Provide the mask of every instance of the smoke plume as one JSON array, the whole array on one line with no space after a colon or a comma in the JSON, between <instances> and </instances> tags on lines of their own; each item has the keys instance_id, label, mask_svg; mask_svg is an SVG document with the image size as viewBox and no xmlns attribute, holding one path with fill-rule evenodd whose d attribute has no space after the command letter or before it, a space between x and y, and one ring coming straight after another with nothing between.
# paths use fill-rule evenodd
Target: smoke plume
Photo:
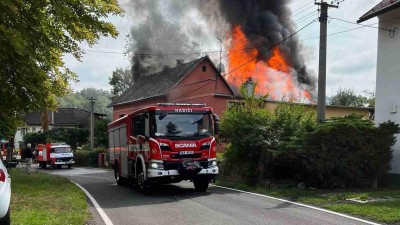
<instances>
[{"instance_id":1,"label":"smoke plume","mask_svg":"<svg viewBox=\"0 0 400 225\"><path fill-rule=\"evenodd\" d=\"M271 56L271 47L284 40L297 31L291 16L291 12L288 6L290 0L209 0L205 1L195 0L136 0L127 2L128 8L127 12L137 24L132 27L127 52L132 54L132 72L136 75L146 75L160 70L165 66L175 66L177 58L189 60L200 57L200 54L184 55L169 55L173 53L188 53L199 52L209 49L219 49L219 44L216 36L222 37L227 31L231 31L234 26L240 25L247 38L249 48L257 48L259 53L258 60L268 60ZM296 35L281 43L279 47L286 61L295 70L291 74L297 85L310 91L312 96L315 96L315 87L316 81L315 77L309 74L301 54L302 47ZM150 53L155 55L143 55L139 53ZM228 72L235 68L229 68Z\"/></svg>"}]
</instances>

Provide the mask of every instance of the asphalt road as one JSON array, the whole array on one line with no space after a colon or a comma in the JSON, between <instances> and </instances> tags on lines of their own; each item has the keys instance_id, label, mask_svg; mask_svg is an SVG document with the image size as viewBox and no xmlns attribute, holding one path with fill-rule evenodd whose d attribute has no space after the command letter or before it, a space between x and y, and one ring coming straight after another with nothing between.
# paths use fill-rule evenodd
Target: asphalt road
<instances>
[{"instance_id":1,"label":"asphalt road","mask_svg":"<svg viewBox=\"0 0 400 225\"><path fill-rule=\"evenodd\" d=\"M84 187L95 199L110 219L114 225L133 224L179 225L196 224L255 224L305 224L309 225L316 224L366 224L359 221L301 206L289 203L216 187L210 187L206 193L199 193L195 191L192 183L186 182L170 185L163 185L152 189L145 194L135 192L133 188L117 186L111 170L80 168L65 169L57 170L41 170L53 174L64 176ZM93 224L101 225L105 223L89 201L91 211L94 217Z\"/></svg>"}]
</instances>

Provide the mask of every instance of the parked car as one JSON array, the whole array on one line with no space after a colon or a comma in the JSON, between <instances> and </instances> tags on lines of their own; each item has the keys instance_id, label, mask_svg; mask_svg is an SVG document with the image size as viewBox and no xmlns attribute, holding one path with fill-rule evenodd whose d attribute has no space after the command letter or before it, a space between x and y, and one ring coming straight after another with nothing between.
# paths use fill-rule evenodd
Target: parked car
<instances>
[{"instance_id":1,"label":"parked car","mask_svg":"<svg viewBox=\"0 0 400 225\"><path fill-rule=\"evenodd\" d=\"M11 179L7 171L6 167L3 163L3 160L0 159L0 224L10 225L10 210L11 190Z\"/></svg>"}]
</instances>

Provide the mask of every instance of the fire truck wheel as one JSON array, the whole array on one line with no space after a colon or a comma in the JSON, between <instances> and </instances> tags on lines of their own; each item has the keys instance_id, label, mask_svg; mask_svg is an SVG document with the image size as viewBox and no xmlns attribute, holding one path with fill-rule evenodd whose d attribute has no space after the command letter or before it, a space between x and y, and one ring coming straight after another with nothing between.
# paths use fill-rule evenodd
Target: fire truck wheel
<instances>
[{"instance_id":1,"label":"fire truck wheel","mask_svg":"<svg viewBox=\"0 0 400 225\"><path fill-rule=\"evenodd\" d=\"M72 168L72 164L68 164L68 169L71 169Z\"/></svg>"},{"instance_id":2,"label":"fire truck wheel","mask_svg":"<svg viewBox=\"0 0 400 225\"><path fill-rule=\"evenodd\" d=\"M126 178L120 177L119 173L118 172L118 167L117 164L114 168L114 172L115 178L117 185L118 185L122 186L126 184Z\"/></svg>"},{"instance_id":3,"label":"fire truck wheel","mask_svg":"<svg viewBox=\"0 0 400 225\"><path fill-rule=\"evenodd\" d=\"M40 165L40 166L42 169L46 169L46 163L45 162L41 162Z\"/></svg>"},{"instance_id":4,"label":"fire truck wheel","mask_svg":"<svg viewBox=\"0 0 400 225\"><path fill-rule=\"evenodd\" d=\"M136 188L139 192L143 192L145 190L145 186L144 173L141 165L137 167L137 171L136 184Z\"/></svg>"},{"instance_id":5,"label":"fire truck wheel","mask_svg":"<svg viewBox=\"0 0 400 225\"><path fill-rule=\"evenodd\" d=\"M198 178L193 181L194 185L196 191L201 192L205 192L208 188L209 183L209 179L207 178Z\"/></svg>"},{"instance_id":6,"label":"fire truck wheel","mask_svg":"<svg viewBox=\"0 0 400 225\"><path fill-rule=\"evenodd\" d=\"M56 169L56 165L52 163L51 165L52 169Z\"/></svg>"}]
</instances>

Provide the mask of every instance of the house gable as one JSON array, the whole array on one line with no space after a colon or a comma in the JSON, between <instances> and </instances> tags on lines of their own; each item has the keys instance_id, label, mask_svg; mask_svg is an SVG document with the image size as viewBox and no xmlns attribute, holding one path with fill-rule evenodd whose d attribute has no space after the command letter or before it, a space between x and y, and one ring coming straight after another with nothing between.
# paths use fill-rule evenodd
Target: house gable
<instances>
[{"instance_id":1,"label":"house gable","mask_svg":"<svg viewBox=\"0 0 400 225\"><path fill-rule=\"evenodd\" d=\"M228 84L208 57L205 57L204 60L197 64L195 68L174 85L170 90L167 96L167 100L170 102L180 102L191 99L195 97L214 96L218 96L232 98L234 97L234 92Z\"/></svg>"}]
</instances>

